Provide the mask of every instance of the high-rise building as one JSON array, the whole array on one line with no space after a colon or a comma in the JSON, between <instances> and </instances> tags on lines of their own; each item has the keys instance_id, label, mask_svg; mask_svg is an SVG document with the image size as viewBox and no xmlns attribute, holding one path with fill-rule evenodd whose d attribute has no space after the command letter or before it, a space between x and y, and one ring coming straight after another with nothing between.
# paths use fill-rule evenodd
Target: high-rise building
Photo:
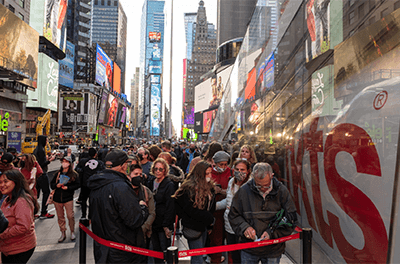
<instances>
[{"instance_id":1,"label":"high-rise building","mask_svg":"<svg viewBox=\"0 0 400 264\"><path fill-rule=\"evenodd\" d=\"M75 55L74 80L80 80L84 82L90 82L91 75L90 71L91 71L90 67L91 53L90 49L92 45L91 37L92 15L92 4L93 4L91 0L68 0L67 18L67 39L72 42L75 46Z\"/></svg>"},{"instance_id":2,"label":"high-rise building","mask_svg":"<svg viewBox=\"0 0 400 264\"><path fill-rule=\"evenodd\" d=\"M218 46L227 41L237 38L243 38L246 32L248 24L249 23L256 6L258 0L218 0L217 9L217 42Z\"/></svg>"},{"instance_id":3,"label":"high-rise building","mask_svg":"<svg viewBox=\"0 0 400 264\"><path fill-rule=\"evenodd\" d=\"M160 130L159 124L155 125L155 116L157 116L158 123L161 123L162 100L161 96L162 92L161 82L164 45L164 31L165 17L164 10L165 2L156 0L145 0L142 9L140 44L140 86L139 90L140 96L140 103L143 108L139 110L139 114L142 118L139 123L143 131L148 131L147 135L153 135L157 136ZM158 132L155 128L158 127ZM156 107L158 111L155 110Z\"/></svg>"},{"instance_id":4,"label":"high-rise building","mask_svg":"<svg viewBox=\"0 0 400 264\"><path fill-rule=\"evenodd\" d=\"M113 61L121 68L121 93L125 93L125 80L126 58L127 25L127 17L119 0L94 0L92 28L91 34L93 43L98 43L111 59Z\"/></svg>"},{"instance_id":5,"label":"high-rise building","mask_svg":"<svg viewBox=\"0 0 400 264\"><path fill-rule=\"evenodd\" d=\"M194 102L194 90L196 83L200 81L200 77L212 69L216 61L215 51L216 53L216 33L215 26L211 23L207 22L206 10L204 6L204 1L201 0L199 4L196 21L193 25L192 37L193 43L193 47L190 60L187 60L187 77L185 93L185 102L187 103Z\"/></svg>"},{"instance_id":6,"label":"high-rise building","mask_svg":"<svg viewBox=\"0 0 400 264\"><path fill-rule=\"evenodd\" d=\"M186 58L191 61L191 57L193 48L193 25L195 24L197 17L197 13L185 13L184 16L185 29L186 47L187 52L186 53Z\"/></svg>"},{"instance_id":7,"label":"high-rise building","mask_svg":"<svg viewBox=\"0 0 400 264\"><path fill-rule=\"evenodd\" d=\"M138 117L139 97L139 82L140 68L136 66L134 75L132 80L131 81L131 95L130 102L131 102L133 106L131 116L132 127L135 129L135 133L137 132L136 130L138 127Z\"/></svg>"},{"instance_id":8,"label":"high-rise building","mask_svg":"<svg viewBox=\"0 0 400 264\"><path fill-rule=\"evenodd\" d=\"M13 0L0 0L0 4L2 4L6 7L12 12L16 15L22 20L29 24L30 14L30 0L21 0L17 1Z\"/></svg>"}]
</instances>

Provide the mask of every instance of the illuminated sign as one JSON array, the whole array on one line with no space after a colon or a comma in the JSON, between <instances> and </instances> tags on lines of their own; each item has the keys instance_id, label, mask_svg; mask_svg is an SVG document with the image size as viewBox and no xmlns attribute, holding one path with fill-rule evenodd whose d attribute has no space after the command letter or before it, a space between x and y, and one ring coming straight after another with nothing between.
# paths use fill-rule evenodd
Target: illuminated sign
<instances>
[{"instance_id":1,"label":"illuminated sign","mask_svg":"<svg viewBox=\"0 0 400 264\"><path fill-rule=\"evenodd\" d=\"M68 41L67 42L66 52L66 57L62 60L59 61L59 74L60 74L59 78L59 82L60 84L70 88L73 88L74 78L74 67L75 49L75 45Z\"/></svg>"},{"instance_id":2,"label":"illuminated sign","mask_svg":"<svg viewBox=\"0 0 400 264\"><path fill-rule=\"evenodd\" d=\"M160 42L161 40L161 32L149 32L149 40L151 43L156 42Z\"/></svg>"},{"instance_id":3,"label":"illuminated sign","mask_svg":"<svg viewBox=\"0 0 400 264\"><path fill-rule=\"evenodd\" d=\"M0 132L7 132L8 128L9 122L8 123L9 114L7 111L4 115L4 116L3 118L1 114L0 117Z\"/></svg>"},{"instance_id":4,"label":"illuminated sign","mask_svg":"<svg viewBox=\"0 0 400 264\"><path fill-rule=\"evenodd\" d=\"M113 62L100 46L97 43L96 62L96 76L95 78L97 83L102 86L107 88L108 89L112 88L113 74Z\"/></svg>"}]
</instances>

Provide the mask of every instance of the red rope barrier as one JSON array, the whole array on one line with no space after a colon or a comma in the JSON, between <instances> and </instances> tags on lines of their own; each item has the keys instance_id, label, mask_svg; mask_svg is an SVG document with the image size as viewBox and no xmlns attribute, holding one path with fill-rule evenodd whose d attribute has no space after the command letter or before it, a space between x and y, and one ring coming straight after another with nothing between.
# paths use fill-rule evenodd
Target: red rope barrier
<instances>
[{"instance_id":1,"label":"red rope barrier","mask_svg":"<svg viewBox=\"0 0 400 264\"><path fill-rule=\"evenodd\" d=\"M179 251L178 256L179 258L210 254L232 251L239 250L254 248L276 244L300 238L300 233L292 235L275 239L254 242L250 242L237 244L227 245L212 247L196 249ZM162 252L154 251L142 248L135 247L111 241L106 240L99 237L82 224L80 222L79 227L97 242L105 246L129 252L152 257L162 259L164 259L164 255ZM303 231L299 227L295 227L295 231L299 232Z\"/></svg>"}]
</instances>

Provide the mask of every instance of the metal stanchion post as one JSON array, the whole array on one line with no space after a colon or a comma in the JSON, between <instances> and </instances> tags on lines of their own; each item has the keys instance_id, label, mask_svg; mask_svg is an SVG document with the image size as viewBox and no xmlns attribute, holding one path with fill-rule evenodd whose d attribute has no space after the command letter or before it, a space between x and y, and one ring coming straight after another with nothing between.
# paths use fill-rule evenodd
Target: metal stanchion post
<instances>
[{"instance_id":1,"label":"metal stanchion post","mask_svg":"<svg viewBox=\"0 0 400 264\"><path fill-rule=\"evenodd\" d=\"M87 234L81 229L79 229L79 263L82 264L86 264L86 256L87 238ZM84 218L82 218L81 220L80 218L80 223L87 227L89 226L89 220Z\"/></svg>"},{"instance_id":2,"label":"metal stanchion post","mask_svg":"<svg viewBox=\"0 0 400 264\"><path fill-rule=\"evenodd\" d=\"M168 264L177 264L179 260L178 257L178 247L174 246L169 246L171 247L168 247L166 252L165 253L165 259Z\"/></svg>"},{"instance_id":3,"label":"metal stanchion post","mask_svg":"<svg viewBox=\"0 0 400 264\"><path fill-rule=\"evenodd\" d=\"M312 262L312 232L311 228L303 228L303 230L301 234L302 243L303 259L303 263L306 264L311 264Z\"/></svg>"}]
</instances>

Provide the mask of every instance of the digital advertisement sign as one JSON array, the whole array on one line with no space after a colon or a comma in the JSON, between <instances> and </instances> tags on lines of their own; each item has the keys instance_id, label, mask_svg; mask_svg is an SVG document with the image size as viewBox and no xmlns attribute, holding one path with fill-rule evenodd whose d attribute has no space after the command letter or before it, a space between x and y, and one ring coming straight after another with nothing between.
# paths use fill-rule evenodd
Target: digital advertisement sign
<instances>
[{"instance_id":1,"label":"digital advertisement sign","mask_svg":"<svg viewBox=\"0 0 400 264\"><path fill-rule=\"evenodd\" d=\"M66 52L65 50L66 57L62 60L59 61L59 83L64 86L71 88L73 88L74 80L74 67L75 49L75 45L68 41L67 40Z\"/></svg>"},{"instance_id":2,"label":"digital advertisement sign","mask_svg":"<svg viewBox=\"0 0 400 264\"><path fill-rule=\"evenodd\" d=\"M149 63L149 74L161 74L162 72L162 62L159 60L150 60Z\"/></svg>"},{"instance_id":3,"label":"digital advertisement sign","mask_svg":"<svg viewBox=\"0 0 400 264\"><path fill-rule=\"evenodd\" d=\"M119 66L114 62L114 71L113 84L113 88L115 92L121 93L121 70Z\"/></svg>"},{"instance_id":4,"label":"digital advertisement sign","mask_svg":"<svg viewBox=\"0 0 400 264\"><path fill-rule=\"evenodd\" d=\"M38 67L39 33L24 22L3 5L0 5L0 50L0 55L2 59L0 61L0 66L6 69L19 74L25 77L24 81L20 82L37 89Z\"/></svg>"},{"instance_id":5,"label":"digital advertisement sign","mask_svg":"<svg viewBox=\"0 0 400 264\"><path fill-rule=\"evenodd\" d=\"M90 134L96 134L97 131L96 124L97 126L96 121L97 114L96 116L97 104L97 98L94 94L90 93L89 94L89 104L88 109L89 107L88 118L87 133Z\"/></svg>"},{"instance_id":6,"label":"digital advertisement sign","mask_svg":"<svg viewBox=\"0 0 400 264\"><path fill-rule=\"evenodd\" d=\"M189 125L194 125L194 121L195 117L194 112L194 108L193 104L189 105L185 105L184 108L184 124Z\"/></svg>"},{"instance_id":7,"label":"digital advertisement sign","mask_svg":"<svg viewBox=\"0 0 400 264\"><path fill-rule=\"evenodd\" d=\"M38 87L35 91L27 90L27 95L31 98L37 98L37 101L29 100L26 105L28 107L38 107L48 109L57 112L58 100L59 71L59 66L57 62L43 53L40 53L38 59L39 57L39 66L38 70L39 74L38 83Z\"/></svg>"},{"instance_id":8,"label":"digital advertisement sign","mask_svg":"<svg viewBox=\"0 0 400 264\"><path fill-rule=\"evenodd\" d=\"M104 123L106 125L113 127L115 126L117 114L118 106L118 99L114 97L114 96L110 94L108 97L106 109L107 109L105 118Z\"/></svg>"},{"instance_id":9,"label":"digital advertisement sign","mask_svg":"<svg viewBox=\"0 0 400 264\"><path fill-rule=\"evenodd\" d=\"M151 100L150 127L151 128L150 135L152 136L160 136L160 128L161 108L161 85L159 84L152 84L151 87Z\"/></svg>"},{"instance_id":10,"label":"digital advertisement sign","mask_svg":"<svg viewBox=\"0 0 400 264\"><path fill-rule=\"evenodd\" d=\"M96 54L96 76L95 78L97 83L102 86L108 88L106 89L110 89L112 88L113 76L113 63L111 59L109 57L97 43Z\"/></svg>"},{"instance_id":11,"label":"digital advertisement sign","mask_svg":"<svg viewBox=\"0 0 400 264\"><path fill-rule=\"evenodd\" d=\"M100 104L99 115L98 120L99 124L103 124L104 122L106 109L108 101L108 96L107 92L103 92L103 93L100 99L101 100Z\"/></svg>"},{"instance_id":12,"label":"digital advertisement sign","mask_svg":"<svg viewBox=\"0 0 400 264\"><path fill-rule=\"evenodd\" d=\"M79 97L69 97L68 94L62 94L60 98L61 102L60 106L62 110L61 112L62 124L63 129L80 129L79 131L83 132L87 132L86 129L82 131L82 126L87 126L89 121L89 115L91 110L90 110L89 106L92 102L89 102L89 95L86 93Z\"/></svg>"},{"instance_id":13,"label":"digital advertisement sign","mask_svg":"<svg viewBox=\"0 0 400 264\"><path fill-rule=\"evenodd\" d=\"M149 32L149 39L150 43L159 42L161 41L161 32Z\"/></svg>"},{"instance_id":14,"label":"digital advertisement sign","mask_svg":"<svg viewBox=\"0 0 400 264\"><path fill-rule=\"evenodd\" d=\"M216 116L216 114L217 110L212 110L203 113L203 133L209 133L211 129L212 124Z\"/></svg>"}]
</instances>

